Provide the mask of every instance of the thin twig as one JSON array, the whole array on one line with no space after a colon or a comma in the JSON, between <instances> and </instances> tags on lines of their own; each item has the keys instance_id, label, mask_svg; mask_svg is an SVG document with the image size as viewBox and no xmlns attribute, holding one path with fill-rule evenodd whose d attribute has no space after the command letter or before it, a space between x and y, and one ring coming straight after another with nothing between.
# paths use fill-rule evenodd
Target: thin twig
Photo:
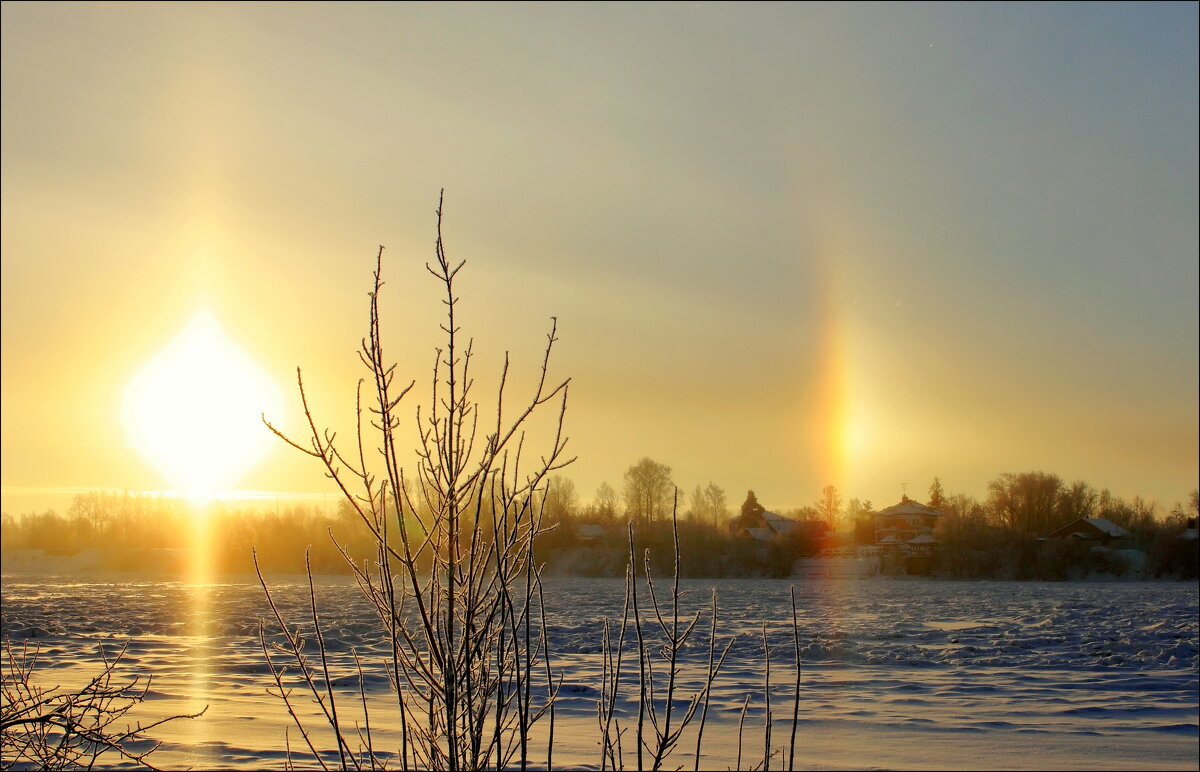
<instances>
[{"instance_id":1,"label":"thin twig","mask_svg":"<svg viewBox=\"0 0 1200 772\"><path fill-rule=\"evenodd\" d=\"M793 584L790 588L790 597L792 614L793 630L795 677L795 686L788 763L789 772L795 769L794 763L799 710L801 691L801 655L799 637L798 621L795 596L795 588Z\"/></svg>"}]
</instances>

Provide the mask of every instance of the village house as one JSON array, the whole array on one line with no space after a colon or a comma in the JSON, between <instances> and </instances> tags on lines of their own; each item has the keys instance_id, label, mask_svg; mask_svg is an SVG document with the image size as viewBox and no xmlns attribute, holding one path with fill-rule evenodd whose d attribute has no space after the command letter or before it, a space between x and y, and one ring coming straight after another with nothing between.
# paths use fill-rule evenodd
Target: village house
<instances>
[{"instance_id":1,"label":"village house","mask_svg":"<svg viewBox=\"0 0 1200 772\"><path fill-rule=\"evenodd\" d=\"M829 529L828 525L825 521L815 520L807 520L799 521L783 516L771 511L764 511L754 519L753 524L742 528L741 534L759 541L767 541L794 533L802 533L810 539L821 539L825 537Z\"/></svg>"},{"instance_id":2,"label":"village house","mask_svg":"<svg viewBox=\"0 0 1200 772\"><path fill-rule=\"evenodd\" d=\"M1099 542L1103 544L1120 539L1128 538L1132 535L1124 528L1104 518L1080 518L1048 534L1046 538L1063 540L1074 539Z\"/></svg>"},{"instance_id":3,"label":"village house","mask_svg":"<svg viewBox=\"0 0 1200 772\"><path fill-rule=\"evenodd\" d=\"M877 544L882 545L906 543L919 536L932 534L938 519L943 513L939 510L910 499L905 495L899 503L875 513L874 518Z\"/></svg>"},{"instance_id":4,"label":"village house","mask_svg":"<svg viewBox=\"0 0 1200 772\"><path fill-rule=\"evenodd\" d=\"M604 528L598 524L586 523L581 523L576 526L576 537L579 543L585 545L597 544L606 540L607 534Z\"/></svg>"},{"instance_id":5,"label":"village house","mask_svg":"<svg viewBox=\"0 0 1200 772\"><path fill-rule=\"evenodd\" d=\"M896 571L903 567L904 572L910 574L926 574L931 570L938 543L937 539L932 535L942 511L910 499L905 494L899 503L875 513L874 518L876 545Z\"/></svg>"},{"instance_id":6,"label":"village house","mask_svg":"<svg viewBox=\"0 0 1200 772\"><path fill-rule=\"evenodd\" d=\"M797 525L795 521L770 511L764 511L754 518L754 524L743 527L741 533L758 541L769 541L777 537L791 532Z\"/></svg>"}]
</instances>

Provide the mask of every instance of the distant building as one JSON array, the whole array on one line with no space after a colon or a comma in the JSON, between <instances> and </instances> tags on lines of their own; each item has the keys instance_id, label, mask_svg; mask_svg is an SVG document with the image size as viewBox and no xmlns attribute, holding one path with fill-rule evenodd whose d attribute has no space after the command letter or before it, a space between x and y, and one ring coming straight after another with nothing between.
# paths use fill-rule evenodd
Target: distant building
<instances>
[{"instance_id":1,"label":"distant building","mask_svg":"<svg viewBox=\"0 0 1200 772\"><path fill-rule=\"evenodd\" d=\"M770 511L764 511L761 516L765 527L771 530L774 535L783 535L791 532L800 524L796 521L791 519Z\"/></svg>"},{"instance_id":2,"label":"distant building","mask_svg":"<svg viewBox=\"0 0 1200 772\"><path fill-rule=\"evenodd\" d=\"M764 542L772 540L776 534L770 528L762 527L747 527L742 529L743 534L755 540Z\"/></svg>"},{"instance_id":3,"label":"distant building","mask_svg":"<svg viewBox=\"0 0 1200 772\"><path fill-rule=\"evenodd\" d=\"M758 541L769 541L779 536L789 533L797 526L797 522L773 512L765 510L744 523L740 533Z\"/></svg>"},{"instance_id":4,"label":"distant building","mask_svg":"<svg viewBox=\"0 0 1200 772\"><path fill-rule=\"evenodd\" d=\"M576 535L579 542L583 544L593 544L604 541L607 535L605 530L601 525L586 523L581 523L576 526Z\"/></svg>"},{"instance_id":5,"label":"distant building","mask_svg":"<svg viewBox=\"0 0 1200 772\"><path fill-rule=\"evenodd\" d=\"M905 494L899 503L873 514L877 544L880 551L897 570L902 566L906 574L925 574L930 572L939 541L932 535L942 511L910 499Z\"/></svg>"},{"instance_id":6,"label":"distant building","mask_svg":"<svg viewBox=\"0 0 1200 772\"><path fill-rule=\"evenodd\" d=\"M1048 539L1074 539L1092 541L1103 543L1130 537L1130 532L1118 525L1104 518L1080 518L1047 535Z\"/></svg>"},{"instance_id":7,"label":"distant building","mask_svg":"<svg viewBox=\"0 0 1200 772\"><path fill-rule=\"evenodd\" d=\"M824 539L830 527L825 521L817 520L808 520L798 521L778 514L771 511L764 511L742 527L740 533L758 541L768 541L794 533L801 533L812 539Z\"/></svg>"},{"instance_id":8,"label":"distant building","mask_svg":"<svg viewBox=\"0 0 1200 772\"><path fill-rule=\"evenodd\" d=\"M876 533L876 544L881 545L908 543L913 539L922 535L931 535L939 518L944 512L910 499L905 495L899 503L873 514ZM919 543L929 543L923 540Z\"/></svg>"}]
</instances>

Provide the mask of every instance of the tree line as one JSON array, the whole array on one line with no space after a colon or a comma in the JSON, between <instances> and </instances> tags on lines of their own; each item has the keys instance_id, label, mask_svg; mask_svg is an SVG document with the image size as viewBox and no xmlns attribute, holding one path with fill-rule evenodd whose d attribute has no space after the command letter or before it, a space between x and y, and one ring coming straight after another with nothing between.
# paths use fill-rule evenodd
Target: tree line
<instances>
[{"instance_id":1,"label":"tree line","mask_svg":"<svg viewBox=\"0 0 1200 772\"><path fill-rule=\"evenodd\" d=\"M724 488L709 480L684 494L674 481L671 466L644 457L627 468L620 493L605 481L585 504L571 478L553 475L535 495L545 531L538 537L539 551L551 569L589 575L622 575L628 550L626 526L632 525L640 548L650 549L654 565L669 557L673 513L678 521L684 576L787 576L795 559L835 549L874 545L876 537L873 502L844 497L835 486L825 486L813 503L777 513L804 526L765 541L748 538L747 529L763 527L766 510L751 489L735 511ZM1002 473L988 483L986 497L947 492L937 476L930 482L926 504L942 511L934 534L939 543L937 571L946 576L1010 578L1066 578L1074 567L1107 568L1079 545L1045 545L1039 538L1079 518L1103 517L1133 534L1128 544L1147 553L1150 566L1161 574L1196 576L1196 542L1184 543L1177 537L1198 512L1197 490L1166 511L1139 495L1126 499L1082 481L1067 483L1058 475L1042 472ZM171 566L171 552L190 548L192 507L179 499L107 492L77 494L65 515L52 511L2 517L2 549L78 550L98 546L104 554L101 567L123 570ZM238 508L215 502L206 512L213 568L228 573L251 572L250 549L254 548L265 571L302 572L306 549L315 571L347 572L338 548L367 560L373 553L372 542L351 508L344 503L335 509L300 503L266 509Z\"/></svg>"}]
</instances>

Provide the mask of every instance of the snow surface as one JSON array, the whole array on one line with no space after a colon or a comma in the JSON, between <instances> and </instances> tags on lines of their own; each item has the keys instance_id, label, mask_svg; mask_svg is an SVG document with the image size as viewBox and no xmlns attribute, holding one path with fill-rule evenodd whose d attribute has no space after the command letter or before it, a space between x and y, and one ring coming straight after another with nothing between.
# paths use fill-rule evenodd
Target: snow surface
<instances>
[{"instance_id":1,"label":"snow surface","mask_svg":"<svg viewBox=\"0 0 1200 772\"><path fill-rule=\"evenodd\" d=\"M876 579L840 581L795 581L802 664L796 759L801 768L961 768L1196 769L1200 718L1197 678L1200 629L1196 583L1044 583L958 582ZM251 582L197 586L167 581L83 581L12 575L3 577L1 622L5 636L40 644L43 681L71 685L95 672L96 645L130 641L125 666L154 676L151 699L130 717L146 720L211 705L203 719L166 725L156 736L166 741L153 760L163 767L280 768L285 760L285 736L296 750L299 741L280 702L265 693L270 679L258 642L258 620L269 614L260 587ZM763 620L771 656L772 769L786 767L795 675L789 580L697 580L683 582L680 615L703 617L682 661L684 696L698 686L706 661L711 588L718 590L718 642L735 641L714 689L701 768L730 768L737 758L737 717L747 693L751 698L744 736L742 766L757 764L763 757ZM556 712L554 766L598 768L596 710L601 668L601 620L619 620L624 591L621 580L556 578L547 581L548 622L554 666L564 679ZM349 579L319 578L318 601L337 688L356 697L350 647L372 663L386 651L372 614ZM366 682L376 739L394 739L385 670L368 664ZM271 583L285 616L304 626L308 585L293 575ZM637 686L625 688L617 711L624 722L636 715ZM686 739L667 765L691 768L694 740ZM659 595L669 590L669 581L658 580ZM544 746L533 761L545 765Z\"/></svg>"}]
</instances>

